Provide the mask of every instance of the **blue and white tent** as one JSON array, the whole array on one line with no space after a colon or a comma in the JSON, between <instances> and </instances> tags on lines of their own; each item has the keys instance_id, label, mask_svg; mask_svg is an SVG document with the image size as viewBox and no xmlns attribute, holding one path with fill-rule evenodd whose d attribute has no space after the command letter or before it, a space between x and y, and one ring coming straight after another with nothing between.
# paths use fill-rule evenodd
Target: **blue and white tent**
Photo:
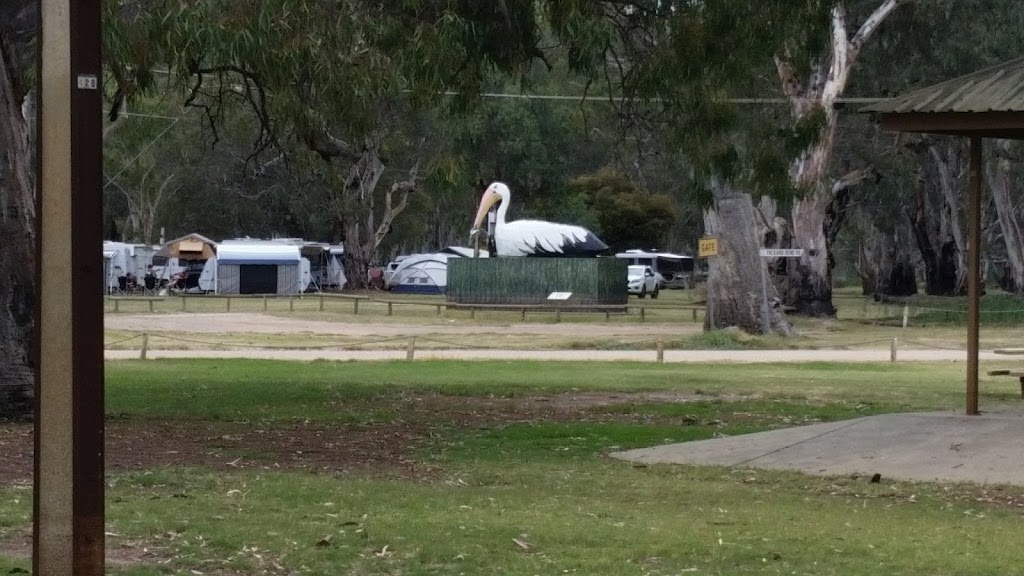
<instances>
[{"instance_id":1,"label":"blue and white tent","mask_svg":"<svg viewBox=\"0 0 1024 576\"><path fill-rule=\"evenodd\" d=\"M450 247L438 252L427 254L416 254L405 257L399 261L395 269L389 275L388 286L392 292L403 293L442 294L446 292L447 282L447 266L450 258L469 257L473 256L473 249L460 247ZM488 257L487 251L481 251L480 257Z\"/></svg>"}]
</instances>

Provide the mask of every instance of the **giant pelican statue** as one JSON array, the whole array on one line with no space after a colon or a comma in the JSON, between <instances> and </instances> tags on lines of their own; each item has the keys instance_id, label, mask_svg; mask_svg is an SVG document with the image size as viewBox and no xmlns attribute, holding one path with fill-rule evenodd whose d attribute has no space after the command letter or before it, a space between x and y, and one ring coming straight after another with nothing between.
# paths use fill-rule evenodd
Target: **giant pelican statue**
<instances>
[{"instance_id":1,"label":"giant pelican statue","mask_svg":"<svg viewBox=\"0 0 1024 576\"><path fill-rule=\"evenodd\" d=\"M500 202L494 232L496 252L498 256L562 256L567 257L594 256L607 250L608 246L587 229L579 226L534 220L521 220L506 222L506 216L511 195L508 186L499 182L494 182L488 187L483 196L473 224L471 235L478 235L489 211L494 204Z\"/></svg>"}]
</instances>

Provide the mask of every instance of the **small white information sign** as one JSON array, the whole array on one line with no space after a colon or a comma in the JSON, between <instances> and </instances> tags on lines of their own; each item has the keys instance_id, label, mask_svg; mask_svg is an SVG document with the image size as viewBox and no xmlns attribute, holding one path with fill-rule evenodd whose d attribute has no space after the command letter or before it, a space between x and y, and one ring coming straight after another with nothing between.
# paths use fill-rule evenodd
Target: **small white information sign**
<instances>
[{"instance_id":1,"label":"small white information sign","mask_svg":"<svg viewBox=\"0 0 1024 576\"><path fill-rule=\"evenodd\" d=\"M804 254L804 249L774 249L762 248L760 251L760 257L779 258L800 257Z\"/></svg>"},{"instance_id":2,"label":"small white information sign","mask_svg":"<svg viewBox=\"0 0 1024 576\"><path fill-rule=\"evenodd\" d=\"M548 296L547 300L562 300L560 301L568 300L572 296L572 292L553 292Z\"/></svg>"},{"instance_id":3,"label":"small white information sign","mask_svg":"<svg viewBox=\"0 0 1024 576\"><path fill-rule=\"evenodd\" d=\"M97 90L99 86L97 75L87 74L81 74L77 76L77 88L87 90Z\"/></svg>"}]
</instances>

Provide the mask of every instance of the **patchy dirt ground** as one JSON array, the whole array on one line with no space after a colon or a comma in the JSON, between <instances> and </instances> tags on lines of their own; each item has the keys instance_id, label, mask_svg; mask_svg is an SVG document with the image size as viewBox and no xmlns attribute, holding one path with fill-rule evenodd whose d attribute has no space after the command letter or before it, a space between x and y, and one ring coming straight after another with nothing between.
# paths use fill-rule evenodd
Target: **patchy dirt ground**
<instances>
[{"instance_id":1,"label":"patchy dirt ground","mask_svg":"<svg viewBox=\"0 0 1024 576\"><path fill-rule=\"evenodd\" d=\"M601 412L600 407L637 402L682 402L713 399L709 396L657 392L632 394L614 393L590 393L502 398L491 398L406 394L391 400L398 417L388 422L360 425L356 424L284 423L267 424L194 421L142 421L129 418L108 418L106 430L106 460L108 470L115 472L169 466L195 466L229 469L235 468L294 469L331 473L370 472L410 478L428 477L433 471L412 458L412 451L433 433L441 430L537 421L604 421L633 419L627 414ZM0 432L0 486L30 481L32 474L32 428L30 424L1 424Z\"/></svg>"},{"instance_id":2,"label":"patchy dirt ground","mask_svg":"<svg viewBox=\"0 0 1024 576\"><path fill-rule=\"evenodd\" d=\"M251 313L185 313L181 314L108 314L105 318L105 328L117 330L189 333L233 333L341 335L353 337L392 337L430 334L451 335L489 334L514 335L576 336L582 333L595 337L626 335L650 335L669 334L676 337L699 333L702 328L700 324L646 324L562 323L554 324L532 323L482 324L421 323L417 324L383 323L352 323L290 318Z\"/></svg>"}]
</instances>

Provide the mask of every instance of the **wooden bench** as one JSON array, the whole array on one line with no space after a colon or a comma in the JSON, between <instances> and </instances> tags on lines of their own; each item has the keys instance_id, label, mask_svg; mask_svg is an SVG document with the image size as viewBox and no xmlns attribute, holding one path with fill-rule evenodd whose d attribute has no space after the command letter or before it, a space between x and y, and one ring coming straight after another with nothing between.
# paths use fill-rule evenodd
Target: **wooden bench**
<instances>
[{"instance_id":1,"label":"wooden bench","mask_svg":"<svg viewBox=\"0 0 1024 576\"><path fill-rule=\"evenodd\" d=\"M1024 399L1024 370L997 369L987 371L989 376L1004 376L1015 377L1019 379L1021 390L1021 395Z\"/></svg>"}]
</instances>

